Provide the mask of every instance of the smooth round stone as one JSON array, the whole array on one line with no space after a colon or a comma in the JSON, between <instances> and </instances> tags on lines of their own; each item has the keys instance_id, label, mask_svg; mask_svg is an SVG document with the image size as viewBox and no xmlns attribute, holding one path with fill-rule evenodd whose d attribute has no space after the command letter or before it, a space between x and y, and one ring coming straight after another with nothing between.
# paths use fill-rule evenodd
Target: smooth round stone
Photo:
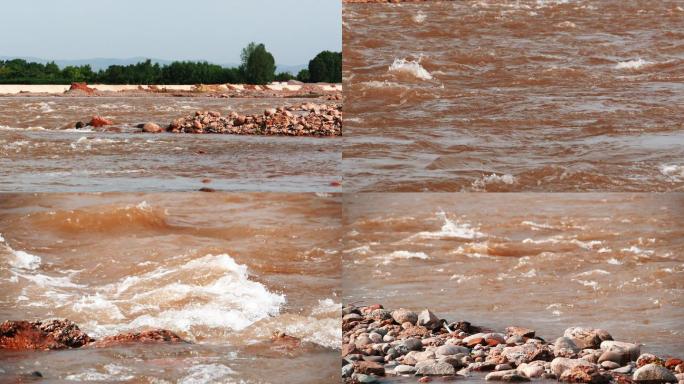
<instances>
[{"instance_id":1,"label":"smooth round stone","mask_svg":"<svg viewBox=\"0 0 684 384\"><path fill-rule=\"evenodd\" d=\"M383 338L380 334L373 332L368 335L368 336L370 340L374 343L381 343L383 339Z\"/></svg>"},{"instance_id":2,"label":"smooth round stone","mask_svg":"<svg viewBox=\"0 0 684 384\"><path fill-rule=\"evenodd\" d=\"M402 375L406 374L406 375L415 373L416 372L416 368L412 366L408 365L398 365L398 366L394 368L394 370L395 374Z\"/></svg>"},{"instance_id":3,"label":"smooth round stone","mask_svg":"<svg viewBox=\"0 0 684 384\"><path fill-rule=\"evenodd\" d=\"M600 363L601 367L608 370L612 370L615 369L620 368L620 365L619 364L614 362L615 361L604 361Z\"/></svg>"}]
</instances>

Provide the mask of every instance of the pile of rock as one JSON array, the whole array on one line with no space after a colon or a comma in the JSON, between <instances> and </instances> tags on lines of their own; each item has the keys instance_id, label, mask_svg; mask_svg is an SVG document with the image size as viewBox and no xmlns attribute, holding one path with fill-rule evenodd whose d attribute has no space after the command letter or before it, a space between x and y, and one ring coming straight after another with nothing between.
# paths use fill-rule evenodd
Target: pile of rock
<instances>
[{"instance_id":1,"label":"pile of rock","mask_svg":"<svg viewBox=\"0 0 684 384\"><path fill-rule=\"evenodd\" d=\"M197 111L195 114L174 120L168 127L167 131L177 133L207 133L253 135L319 136L340 136L342 132L342 117L341 106L337 104L333 105L307 103L299 106L280 107L265 110L263 114L243 115L233 112L224 117L217 111Z\"/></svg>"},{"instance_id":2,"label":"pile of rock","mask_svg":"<svg viewBox=\"0 0 684 384\"><path fill-rule=\"evenodd\" d=\"M78 325L68 320L55 319L44 321L5 321L0 324L0 349L25 350L55 350L88 347L105 347L133 343L184 343L185 341L171 331L161 329L149 330L142 332L123 333L95 340L79 329Z\"/></svg>"},{"instance_id":3,"label":"pile of rock","mask_svg":"<svg viewBox=\"0 0 684 384\"><path fill-rule=\"evenodd\" d=\"M69 90L66 91L66 93L73 93L80 94L91 95L95 93L96 89L88 87L87 83L83 82L73 82L75 83L71 83Z\"/></svg>"},{"instance_id":4,"label":"pile of rock","mask_svg":"<svg viewBox=\"0 0 684 384\"><path fill-rule=\"evenodd\" d=\"M641 354L639 345L614 340L606 330L575 327L566 329L563 336L550 343L536 336L534 330L512 326L501 332L474 326L464 321L450 323L426 309L419 313L404 309L388 310L378 304L362 307L350 305L343 308L342 377L346 383L374 383L382 376L420 376L419 382L429 382L431 376L469 376L479 372L488 372L484 379L490 381L529 381L533 378L555 379L564 382L584 383L635 382L664 383L684 383L684 363L678 359L663 360L651 354Z\"/></svg>"}]
</instances>

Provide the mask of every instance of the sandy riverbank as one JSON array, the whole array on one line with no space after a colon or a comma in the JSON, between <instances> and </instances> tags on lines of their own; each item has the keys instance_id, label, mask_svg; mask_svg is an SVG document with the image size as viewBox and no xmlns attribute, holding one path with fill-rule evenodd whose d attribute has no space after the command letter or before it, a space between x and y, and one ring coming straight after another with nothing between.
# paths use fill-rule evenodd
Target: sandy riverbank
<instances>
[{"instance_id":1,"label":"sandy riverbank","mask_svg":"<svg viewBox=\"0 0 684 384\"><path fill-rule=\"evenodd\" d=\"M314 94L341 94L342 84L319 83L309 84L294 82L275 82L264 86L243 84L206 84L184 85L127 85L93 84L87 85L87 89L71 85L55 84L0 84L0 95L5 96L19 95L24 96L42 95L95 96L105 96L145 94L180 96L204 95L208 94L229 97L258 97L262 96L275 97L290 97Z\"/></svg>"}]
</instances>

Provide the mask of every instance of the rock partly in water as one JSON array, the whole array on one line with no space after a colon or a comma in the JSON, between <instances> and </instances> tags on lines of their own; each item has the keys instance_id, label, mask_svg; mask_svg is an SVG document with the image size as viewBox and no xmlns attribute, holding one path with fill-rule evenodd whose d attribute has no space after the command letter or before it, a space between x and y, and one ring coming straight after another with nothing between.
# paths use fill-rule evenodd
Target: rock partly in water
<instances>
[{"instance_id":1,"label":"rock partly in water","mask_svg":"<svg viewBox=\"0 0 684 384\"><path fill-rule=\"evenodd\" d=\"M640 383L649 383L653 384L660 383L674 383L678 382L677 378L671 371L666 368L662 366L657 364L651 363L652 364L647 364L637 369L634 373L632 378L635 382Z\"/></svg>"},{"instance_id":2,"label":"rock partly in water","mask_svg":"<svg viewBox=\"0 0 684 384\"><path fill-rule=\"evenodd\" d=\"M100 127L111 125L113 124L113 122L103 117L99 116L93 116L88 124L89 125L97 128Z\"/></svg>"},{"instance_id":3,"label":"rock partly in water","mask_svg":"<svg viewBox=\"0 0 684 384\"><path fill-rule=\"evenodd\" d=\"M142 132L151 133L160 133L164 131L160 126L154 123L150 122L149 122L142 125Z\"/></svg>"},{"instance_id":4,"label":"rock partly in water","mask_svg":"<svg viewBox=\"0 0 684 384\"><path fill-rule=\"evenodd\" d=\"M105 337L95 341L87 346L89 347L100 348L135 343L183 343L187 342L171 331L160 329L154 329L141 332L135 332L123 333L112 336Z\"/></svg>"},{"instance_id":5,"label":"rock partly in water","mask_svg":"<svg viewBox=\"0 0 684 384\"><path fill-rule=\"evenodd\" d=\"M93 341L88 335L81 331L76 324L68 320L52 320L31 322L25 321L6 321L0 324L0 349L31 350L49 350L75 348L81 347Z\"/></svg>"}]
</instances>

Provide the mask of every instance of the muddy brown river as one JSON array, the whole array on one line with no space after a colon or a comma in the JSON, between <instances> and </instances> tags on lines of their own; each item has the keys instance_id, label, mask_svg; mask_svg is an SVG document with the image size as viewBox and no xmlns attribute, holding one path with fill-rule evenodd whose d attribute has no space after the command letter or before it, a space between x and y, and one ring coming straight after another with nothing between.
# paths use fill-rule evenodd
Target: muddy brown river
<instances>
[{"instance_id":1,"label":"muddy brown river","mask_svg":"<svg viewBox=\"0 0 684 384\"><path fill-rule=\"evenodd\" d=\"M680 191L684 188L684 6L680 1L607 0L603 1L499 1L443 1L397 4L345 4L343 11L345 118L345 145L342 156L347 191Z\"/></svg>"}]
</instances>

